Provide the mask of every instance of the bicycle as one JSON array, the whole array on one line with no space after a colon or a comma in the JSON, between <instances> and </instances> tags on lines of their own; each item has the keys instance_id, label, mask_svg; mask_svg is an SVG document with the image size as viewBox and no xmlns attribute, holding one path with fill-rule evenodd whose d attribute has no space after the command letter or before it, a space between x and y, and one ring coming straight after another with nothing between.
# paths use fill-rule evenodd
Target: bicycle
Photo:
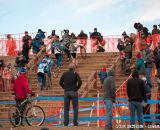
<instances>
[{"instance_id":1,"label":"bicycle","mask_svg":"<svg viewBox=\"0 0 160 130\"><path fill-rule=\"evenodd\" d=\"M26 99L22 102L16 105L12 105L9 109L8 113L8 117L11 124L15 127L17 127L21 125L23 121L24 117L25 118L28 125L31 126L39 126L43 124L45 119L45 115L44 111L40 106L36 105L32 105L32 99L28 98ZM25 104L25 103L27 104L26 108L23 115L23 108L21 109L18 108L19 105L19 107L21 106Z\"/></svg>"}]
</instances>

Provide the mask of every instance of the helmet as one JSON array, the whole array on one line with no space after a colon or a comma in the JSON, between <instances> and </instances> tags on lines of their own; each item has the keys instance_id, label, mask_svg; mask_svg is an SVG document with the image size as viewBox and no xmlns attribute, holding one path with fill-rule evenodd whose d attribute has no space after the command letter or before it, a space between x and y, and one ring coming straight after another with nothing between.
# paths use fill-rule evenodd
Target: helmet
<instances>
[{"instance_id":1,"label":"helmet","mask_svg":"<svg viewBox=\"0 0 160 130\"><path fill-rule=\"evenodd\" d=\"M28 70L24 67L20 68L19 72L20 70L20 73L26 73L27 71Z\"/></svg>"},{"instance_id":2,"label":"helmet","mask_svg":"<svg viewBox=\"0 0 160 130\"><path fill-rule=\"evenodd\" d=\"M42 63L47 63L47 61L48 60L44 59L43 58Z\"/></svg>"}]
</instances>

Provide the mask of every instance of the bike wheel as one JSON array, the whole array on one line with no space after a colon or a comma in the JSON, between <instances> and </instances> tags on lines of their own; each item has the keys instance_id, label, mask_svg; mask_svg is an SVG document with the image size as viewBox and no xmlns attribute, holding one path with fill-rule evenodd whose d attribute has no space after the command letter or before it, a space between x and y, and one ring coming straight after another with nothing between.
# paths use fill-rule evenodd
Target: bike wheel
<instances>
[{"instance_id":1,"label":"bike wheel","mask_svg":"<svg viewBox=\"0 0 160 130\"><path fill-rule=\"evenodd\" d=\"M33 106L28 108L27 112L26 113L26 121L28 125L33 126L38 126L42 125L45 119L45 114L43 110L40 106L35 105Z\"/></svg>"},{"instance_id":2,"label":"bike wheel","mask_svg":"<svg viewBox=\"0 0 160 130\"><path fill-rule=\"evenodd\" d=\"M57 66L54 66L53 71L53 77L56 78L57 78L59 74L59 70Z\"/></svg>"},{"instance_id":3,"label":"bike wheel","mask_svg":"<svg viewBox=\"0 0 160 130\"><path fill-rule=\"evenodd\" d=\"M19 110L16 105L14 105L10 107L8 113L8 117L11 124L15 127L20 126L22 120L20 111Z\"/></svg>"},{"instance_id":4,"label":"bike wheel","mask_svg":"<svg viewBox=\"0 0 160 130\"><path fill-rule=\"evenodd\" d=\"M80 53L82 58L85 59L86 59L86 51L85 47L81 46L80 47Z\"/></svg>"}]
</instances>

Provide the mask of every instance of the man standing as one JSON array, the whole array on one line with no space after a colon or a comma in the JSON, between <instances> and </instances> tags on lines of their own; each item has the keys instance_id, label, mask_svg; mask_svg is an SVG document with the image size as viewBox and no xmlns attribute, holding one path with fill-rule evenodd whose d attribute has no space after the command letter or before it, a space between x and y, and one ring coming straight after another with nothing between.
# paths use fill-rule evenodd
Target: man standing
<instances>
[{"instance_id":1,"label":"man standing","mask_svg":"<svg viewBox=\"0 0 160 130\"><path fill-rule=\"evenodd\" d=\"M112 70L111 69L108 73L108 77L105 79L103 85L104 83L103 87L104 91L104 100L106 108L107 118L106 123L105 130L111 130L112 128L112 108L113 104L115 101L116 96L115 93L116 92L115 79L114 71Z\"/></svg>"},{"instance_id":2,"label":"man standing","mask_svg":"<svg viewBox=\"0 0 160 130\"><path fill-rule=\"evenodd\" d=\"M157 73L157 75L160 75L160 42L158 42L157 45L157 47L155 48L153 52L155 65L156 65Z\"/></svg>"},{"instance_id":3,"label":"man standing","mask_svg":"<svg viewBox=\"0 0 160 130\"><path fill-rule=\"evenodd\" d=\"M144 99L145 103L147 102L146 95L145 85L144 81L139 78L139 76L138 71L134 70L132 74L132 78L127 81L127 94L129 98L129 102L130 116L130 123L131 127L130 130L134 130L135 120L135 111L137 114L137 116L139 124L139 128L140 130L144 130L143 125L143 115L142 102Z\"/></svg>"},{"instance_id":4,"label":"man standing","mask_svg":"<svg viewBox=\"0 0 160 130\"><path fill-rule=\"evenodd\" d=\"M75 66L74 64L70 64L69 67L69 71L67 71L63 73L61 78L60 80L60 84L61 86L64 90L64 126L68 126L69 122L69 114L70 102L71 100L73 105L74 117L73 122L74 126L78 126L78 92L77 92L80 88L82 83L81 79L78 73L76 72L75 71Z\"/></svg>"},{"instance_id":5,"label":"man standing","mask_svg":"<svg viewBox=\"0 0 160 130\"><path fill-rule=\"evenodd\" d=\"M28 63L29 57L29 51L31 48L31 43L32 39L31 36L28 35L28 31L25 31L25 37L24 35L22 39L23 45L22 50L22 54L26 59L26 63Z\"/></svg>"}]
</instances>

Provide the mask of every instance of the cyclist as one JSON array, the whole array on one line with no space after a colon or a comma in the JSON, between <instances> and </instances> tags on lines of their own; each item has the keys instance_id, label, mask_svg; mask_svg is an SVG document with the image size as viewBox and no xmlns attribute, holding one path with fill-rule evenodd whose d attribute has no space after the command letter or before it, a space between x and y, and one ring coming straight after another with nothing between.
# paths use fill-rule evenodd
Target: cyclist
<instances>
[{"instance_id":1,"label":"cyclist","mask_svg":"<svg viewBox=\"0 0 160 130\"><path fill-rule=\"evenodd\" d=\"M70 57L69 47L70 43L71 35L69 35L69 31L67 28L65 31L65 28L62 32L65 34L62 36L62 40L61 40L64 46L65 46L64 51L67 55L69 59ZM73 33L72 36L74 35Z\"/></svg>"},{"instance_id":2,"label":"cyclist","mask_svg":"<svg viewBox=\"0 0 160 130\"><path fill-rule=\"evenodd\" d=\"M41 91L42 91L45 86L46 78L45 74L48 73L49 69L48 71L49 68L48 65L47 60L43 59L39 64L38 69L37 75L38 83L39 87L40 85Z\"/></svg>"},{"instance_id":3,"label":"cyclist","mask_svg":"<svg viewBox=\"0 0 160 130\"><path fill-rule=\"evenodd\" d=\"M31 94L29 95L34 96L35 94L29 87L28 80L26 74L27 71L26 68L22 67L24 68L21 68L20 72L19 77L14 80L14 83L13 90L15 94L15 98L17 106L21 113L23 115L25 108L27 104L25 103L22 105L18 105L25 101L27 97L27 94ZM18 122L19 119L16 119L15 122L15 123L19 123Z\"/></svg>"},{"instance_id":4,"label":"cyclist","mask_svg":"<svg viewBox=\"0 0 160 130\"><path fill-rule=\"evenodd\" d=\"M40 29L38 29L38 31L35 37L32 41L33 51L34 54L37 54L40 50L42 45L44 45L45 32L44 32Z\"/></svg>"},{"instance_id":5,"label":"cyclist","mask_svg":"<svg viewBox=\"0 0 160 130\"><path fill-rule=\"evenodd\" d=\"M72 59L72 63L75 64L76 67L78 63L76 57L77 49L80 45L81 47L81 44L77 42L76 41L76 37L74 37L73 39L72 37L70 44L69 49Z\"/></svg>"},{"instance_id":6,"label":"cyclist","mask_svg":"<svg viewBox=\"0 0 160 130\"><path fill-rule=\"evenodd\" d=\"M53 66L54 65L52 59L48 56L50 55L46 53L44 59L45 60L47 61L48 67L48 71L47 75L51 82L51 73ZM52 85L48 83L48 86ZM49 80L48 79L48 81L49 81Z\"/></svg>"},{"instance_id":7,"label":"cyclist","mask_svg":"<svg viewBox=\"0 0 160 130\"><path fill-rule=\"evenodd\" d=\"M61 61L62 63L62 50L65 50L66 47L59 41L59 36L56 36L55 41L52 43L51 50L54 50L52 51L55 55L56 59L56 63L59 69L59 71L62 65Z\"/></svg>"}]
</instances>

